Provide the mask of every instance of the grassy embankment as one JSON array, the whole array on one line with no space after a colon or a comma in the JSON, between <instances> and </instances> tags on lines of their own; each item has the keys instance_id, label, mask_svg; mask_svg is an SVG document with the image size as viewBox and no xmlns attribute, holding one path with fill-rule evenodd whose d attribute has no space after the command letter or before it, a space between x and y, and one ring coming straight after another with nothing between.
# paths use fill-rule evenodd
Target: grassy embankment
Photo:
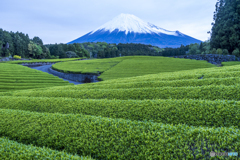
<instances>
[{"instance_id":1,"label":"grassy embankment","mask_svg":"<svg viewBox=\"0 0 240 160\"><path fill-rule=\"evenodd\" d=\"M97 83L86 84L74 86L59 86L41 89L34 89L23 91L5 92L0 94L0 137L4 136L19 143L27 145L32 144L38 147L45 147L74 155L90 156L96 159L197 159L215 159L210 157L210 151L221 152L236 152L240 153L240 127L239 123L240 119L240 80L240 66L220 67L215 67L189 70L193 67L185 64L185 70L176 72L167 72L155 74L150 74L143 71L144 76L121 78L108 80ZM152 69L155 70L157 65L152 65ZM237 157L230 157L227 159L237 159ZM223 159L223 157L214 157L218 159ZM123 62L122 60L115 67Z\"/></svg>"}]
</instances>

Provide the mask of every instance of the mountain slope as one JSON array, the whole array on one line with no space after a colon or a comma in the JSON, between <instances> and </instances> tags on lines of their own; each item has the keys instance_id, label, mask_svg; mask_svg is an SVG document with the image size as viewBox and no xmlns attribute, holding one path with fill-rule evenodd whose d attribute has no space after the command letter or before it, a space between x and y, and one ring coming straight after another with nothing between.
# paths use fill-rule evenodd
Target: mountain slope
<instances>
[{"instance_id":1,"label":"mountain slope","mask_svg":"<svg viewBox=\"0 0 240 160\"><path fill-rule=\"evenodd\" d=\"M193 43L200 43L201 41L186 35L178 31L169 31L161 28L150 23L145 22L139 18L133 15L127 14L121 14L112 20L106 23L95 30L90 32L83 36L79 38L68 43L69 44L73 43L94 42L120 43L135 43L150 44L155 46L164 47L179 47L181 44L186 45Z\"/></svg>"}]
</instances>

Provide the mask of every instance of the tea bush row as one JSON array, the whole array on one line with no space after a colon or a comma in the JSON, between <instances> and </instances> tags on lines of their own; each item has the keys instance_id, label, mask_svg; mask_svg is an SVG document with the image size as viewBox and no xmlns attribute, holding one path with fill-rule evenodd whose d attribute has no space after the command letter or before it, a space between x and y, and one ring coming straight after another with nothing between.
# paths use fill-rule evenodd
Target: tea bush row
<instances>
[{"instance_id":1,"label":"tea bush row","mask_svg":"<svg viewBox=\"0 0 240 160\"><path fill-rule=\"evenodd\" d=\"M70 160L91 160L91 158L87 157L82 157L75 155L71 155L64 152L60 152L56 150L52 150L48 148L44 147L43 148L32 146L34 145L26 145L12 141L5 137L1 138L0 139L0 159L5 160L21 160L19 159L26 160L38 159L45 160Z\"/></svg>"},{"instance_id":2,"label":"tea bush row","mask_svg":"<svg viewBox=\"0 0 240 160\"><path fill-rule=\"evenodd\" d=\"M171 72L155 74L151 74L142 76L127 78L122 78L114 79L106 81L100 82L103 83L125 83L137 81L153 81L158 80L162 81L165 80L169 81L173 80L192 79L197 79L204 78L202 79L209 78L220 78L235 77L239 77L240 73L239 68L238 66L233 66L231 67L219 67L215 68L199 69L190 70L185 71Z\"/></svg>"},{"instance_id":3,"label":"tea bush row","mask_svg":"<svg viewBox=\"0 0 240 160\"><path fill-rule=\"evenodd\" d=\"M178 125L174 126L169 124L155 123L148 121L143 122L120 119L114 119L91 116L67 114L68 115L58 114L40 113L24 111L0 109L0 136L6 136L13 140L23 143L36 145L40 147L45 146L49 148L67 152L72 154L76 154L84 156L88 155L97 159L183 159L202 159L206 158L210 159L210 151L221 152L240 152L240 133L239 129L232 127L211 128L203 127L196 127L184 125Z\"/></svg>"},{"instance_id":4,"label":"tea bush row","mask_svg":"<svg viewBox=\"0 0 240 160\"><path fill-rule=\"evenodd\" d=\"M73 73L92 74L97 74L102 73L107 70L108 70L116 65L122 61L122 58L111 58L107 59L97 59L85 61L75 61L58 63L53 65L52 68L55 70L66 73Z\"/></svg>"},{"instance_id":5,"label":"tea bush row","mask_svg":"<svg viewBox=\"0 0 240 160\"><path fill-rule=\"evenodd\" d=\"M216 72L200 73L196 73L186 72L182 74L178 75L178 72L176 72L176 75L170 73L166 74L155 74L146 76L142 76L131 78L127 78L115 79L101 82L102 84L105 83L109 84L114 83L127 83L131 82L148 81L168 81L179 80L198 79L217 78L222 78L235 77L239 77L240 75L240 71L230 71L225 73L223 72Z\"/></svg>"},{"instance_id":6,"label":"tea bush row","mask_svg":"<svg viewBox=\"0 0 240 160\"><path fill-rule=\"evenodd\" d=\"M0 98L1 103L0 106L1 109L10 109L40 112L70 114L79 114L99 116L113 118L120 118L141 121L148 120L152 120L153 122L173 124L175 125L180 124L185 124L194 126L217 127L222 127L220 126L228 127L235 126L240 128L240 102L236 101L229 101L219 100L215 101L199 100L193 100L189 99L185 100L172 100L174 99L166 100L109 100L103 99L99 100L89 99L56 98L34 97L12 97L4 96Z\"/></svg>"},{"instance_id":7,"label":"tea bush row","mask_svg":"<svg viewBox=\"0 0 240 160\"><path fill-rule=\"evenodd\" d=\"M68 86L64 88L67 89L73 90L88 89L108 89L135 88L147 88L166 87L185 87L190 86L195 87L199 86L216 85L224 85L228 86L238 84L240 84L240 78L236 77L231 77L227 78L218 78L198 79L187 79L183 80L163 81L133 81L135 82L130 81L129 83L112 83L106 84L108 83L101 84L103 83L97 83L93 85L89 84L85 84L74 86Z\"/></svg>"},{"instance_id":8,"label":"tea bush row","mask_svg":"<svg viewBox=\"0 0 240 160\"><path fill-rule=\"evenodd\" d=\"M119 99L124 100L133 99L137 100L152 99L197 99L214 100L218 99L227 100L233 100L240 101L240 84L230 86L220 85L219 86L213 85L206 86L190 87L171 87L141 88L119 89L93 89L73 90L61 89L61 87L58 87L47 90L41 89L42 90L19 91L8 93L1 93L0 96L16 96L39 97L67 97L71 98L90 99Z\"/></svg>"}]
</instances>

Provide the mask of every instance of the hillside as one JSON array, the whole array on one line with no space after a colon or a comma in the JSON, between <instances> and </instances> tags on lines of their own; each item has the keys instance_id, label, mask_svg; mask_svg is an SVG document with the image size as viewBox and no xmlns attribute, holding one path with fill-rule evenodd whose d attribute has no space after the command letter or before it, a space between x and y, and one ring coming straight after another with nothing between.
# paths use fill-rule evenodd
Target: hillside
<instances>
[{"instance_id":1,"label":"hillside","mask_svg":"<svg viewBox=\"0 0 240 160\"><path fill-rule=\"evenodd\" d=\"M86 61L82 61L64 62L55 64L51 67L54 69L63 72L76 73L80 73L84 74L88 73L97 74L102 73L99 77L100 79L105 80L120 78L132 77L166 72L174 72L184 70L190 70L200 68L206 68L217 67L205 61L189 60L163 57L155 56L157 57L145 56L125 56L127 57L122 57L103 59L97 59Z\"/></svg>"},{"instance_id":2,"label":"hillside","mask_svg":"<svg viewBox=\"0 0 240 160\"><path fill-rule=\"evenodd\" d=\"M6 137L19 143L28 144L32 144L38 147L47 147L72 154L76 154L86 156L90 156L95 159L210 159L210 152L240 152L240 138L239 123L240 117L239 74L240 65L227 67L218 67L160 73L135 77L114 79L96 83L73 86L56 87L52 87L41 89L0 93L0 135ZM232 156L228 159L234 159Z\"/></svg>"}]
</instances>

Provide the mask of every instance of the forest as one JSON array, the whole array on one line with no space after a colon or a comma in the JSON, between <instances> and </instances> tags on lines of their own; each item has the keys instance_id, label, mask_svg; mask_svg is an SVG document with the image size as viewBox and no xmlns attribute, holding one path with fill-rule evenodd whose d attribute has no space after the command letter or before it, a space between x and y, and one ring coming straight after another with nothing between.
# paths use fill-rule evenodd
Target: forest
<instances>
[{"instance_id":1,"label":"forest","mask_svg":"<svg viewBox=\"0 0 240 160\"><path fill-rule=\"evenodd\" d=\"M66 58L88 57L99 58L107 58L123 56L142 55L161 56L161 51L165 50L155 46L140 44L109 44L105 42L101 42L93 43L89 42L78 44L80 43L68 44L62 44L64 43L56 44L48 44L44 45L42 40L38 37L35 37L31 40L28 35L20 32L10 32L0 29L0 57L12 57L16 54L22 58L45 59Z\"/></svg>"},{"instance_id":2,"label":"forest","mask_svg":"<svg viewBox=\"0 0 240 160\"><path fill-rule=\"evenodd\" d=\"M66 52L72 53L73 57L76 56L80 56L78 57L85 56L89 53L89 57L98 58L109 58L123 56L139 55L143 55L160 56L163 49L153 46L149 45L137 44L129 43L131 44L121 44L123 43L115 44L109 44L105 42L99 42L95 43L91 42L85 42L87 43L82 43L76 44L78 43L70 44L53 44L47 45L45 46L49 48L51 55L58 56L60 57L58 58L65 58L67 57Z\"/></svg>"},{"instance_id":3,"label":"forest","mask_svg":"<svg viewBox=\"0 0 240 160\"><path fill-rule=\"evenodd\" d=\"M32 58L36 59L47 58L51 58L51 55L49 50L45 45L44 47L43 42L39 37L35 37L32 39L29 38L28 34L26 34L19 32L13 33L15 32L9 32L4 30L0 28L0 56L5 57L7 57L17 55L26 58Z\"/></svg>"}]
</instances>

